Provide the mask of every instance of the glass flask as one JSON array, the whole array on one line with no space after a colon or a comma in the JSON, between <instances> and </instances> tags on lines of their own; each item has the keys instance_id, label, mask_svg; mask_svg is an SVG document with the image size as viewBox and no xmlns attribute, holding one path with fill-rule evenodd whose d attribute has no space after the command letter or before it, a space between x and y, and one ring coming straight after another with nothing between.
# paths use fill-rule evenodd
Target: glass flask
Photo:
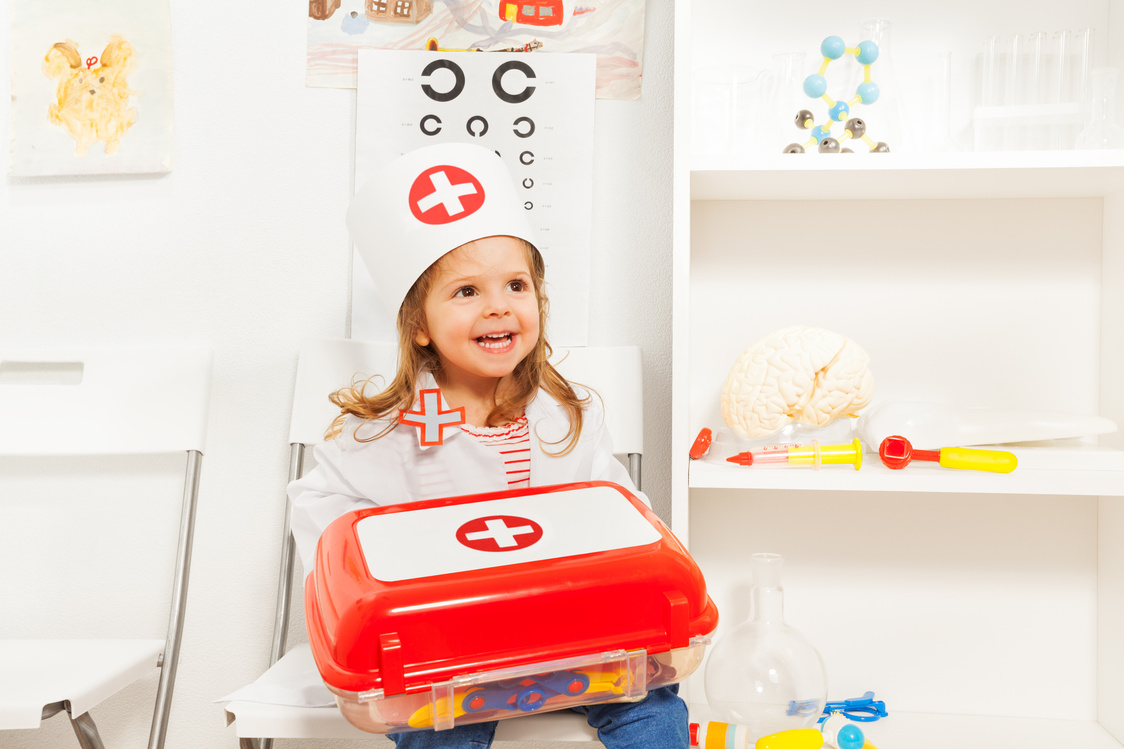
<instances>
[{"instance_id":1,"label":"glass flask","mask_svg":"<svg viewBox=\"0 0 1124 749\"><path fill-rule=\"evenodd\" d=\"M708 704L719 720L748 726L750 741L780 731L814 726L827 701L827 680L825 666L819 653L806 637L785 623L783 609L783 589L780 581L783 558L778 554L758 553L751 557L752 584L750 618L721 637L711 650L705 672L705 690Z\"/></svg>"},{"instance_id":2,"label":"glass flask","mask_svg":"<svg viewBox=\"0 0 1124 749\"><path fill-rule=\"evenodd\" d=\"M808 139L808 134L800 132L794 122L796 114L807 107L807 98L803 92L803 80L806 74L806 53L798 51L774 54L769 69L769 91L765 114L765 133L766 143L763 151L770 154L781 152L787 144L794 141L802 143Z\"/></svg>"},{"instance_id":3,"label":"glass flask","mask_svg":"<svg viewBox=\"0 0 1124 749\"><path fill-rule=\"evenodd\" d=\"M1075 148L1081 150L1108 149L1124 149L1124 129L1115 123L1115 102L1118 72L1116 68L1099 68L1091 72L1091 92L1090 111L1086 121L1086 125L1076 140Z\"/></svg>"},{"instance_id":4,"label":"glass flask","mask_svg":"<svg viewBox=\"0 0 1124 749\"><path fill-rule=\"evenodd\" d=\"M872 40L878 47L878 57L871 67L871 79L879 88L879 99L868 107L864 105L856 109L856 114L866 120L868 136L874 141L887 143L891 152L913 152L915 148L913 133L903 102L903 92L899 85L893 62L892 35L892 21L887 18L872 18L861 21L860 40ZM852 95L863 78L861 69L852 75L852 85L848 91L848 96Z\"/></svg>"},{"instance_id":5,"label":"glass flask","mask_svg":"<svg viewBox=\"0 0 1124 749\"><path fill-rule=\"evenodd\" d=\"M717 65L694 72L692 118L692 148L694 156L724 156L741 155L751 151L755 140L760 137L758 122L760 115L765 73L738 65Z\"/></svg>"}]
</instances>

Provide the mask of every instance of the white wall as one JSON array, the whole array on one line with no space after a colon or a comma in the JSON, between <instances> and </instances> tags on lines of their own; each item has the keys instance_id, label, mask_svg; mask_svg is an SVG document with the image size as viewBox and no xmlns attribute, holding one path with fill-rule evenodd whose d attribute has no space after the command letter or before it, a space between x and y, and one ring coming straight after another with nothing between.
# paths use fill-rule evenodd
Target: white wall
<instances>
[{"instance_id":1,"label":"white wall","mask_svg":"<svg viewBox=\"0 0 1124 749\"><path fill-rule=\"evenodd\" d=\"M175 170L164 177L5 179L0 185L0 347L73 343L116 344L176 340L208 341L216 351L213 407L204 467L185 637L167 744L170 748L237 746L214 699L255 678L267 664L287 453L287 419L297 346L303 338L347 334L350 247L341 217L352 188L354 92L304 87L304 2L239 4L172 2L175 79ZM647 7L643 99L633 102L597 102L591 344L637 344L643 347L647 372L645 488L662 517L669 517L671 141L671 3L653 2ZM0 637L22 634L37 618L36 631L71 629L79 635L101 633L105 621L57 597L47 582L28 607L17 607L10 593L27 590L12 554L0 554ZM108 747L145 746L154 678L113 698L95 714ZM59 569L84 569L101 554L96 530L87 543L62 543L49 526L0 516L0 548L19 538L47 550ZM75 740L62 716L37 731L1 733L0 748L73 747ZM36 484L35 465L0 463L0 508ZM69 477L69 502L112 472L89 463ZM122 588L115 578L91 580L85 593L92 601ZM8 35L0 36L0 94L8 101ZM122 534L150 537L150 519L138 517ZM159 462L145 468L156 475L178 469ZM0 143L11 138L6 115L0 126ZM318 746L317 742L279 742L279 746ZM0 11L6 19L11 0L0 0Z\"/></svg>"}]
</instances>

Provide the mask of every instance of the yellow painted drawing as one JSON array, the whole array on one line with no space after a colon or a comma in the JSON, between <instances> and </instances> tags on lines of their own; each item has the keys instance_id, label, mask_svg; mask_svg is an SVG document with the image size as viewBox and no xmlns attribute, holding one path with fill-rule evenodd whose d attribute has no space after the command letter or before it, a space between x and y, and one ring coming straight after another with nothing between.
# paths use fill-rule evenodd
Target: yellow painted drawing
<instances>
[{"instance_id":1,"label":"yellow painted drawing","mask_svg":"<svg viewBox=\"0 0 1124 749\"><path fill-rule=\"evenodd\" d=\"M107 156L119 150L120 140L136 120L136 110L128 107L131 93L126 79L133 66L134 48L121 36L113 36L99 58L94 56L83 60L78 51L77 43L71 40L54 44L43 59L42 70L49 78L58 79L57 103L49 106L49 118L52 123L64 127L76 143L75 154L80 157L85 156L90 144L102 140Z\"/></svg>"}]
</instances>

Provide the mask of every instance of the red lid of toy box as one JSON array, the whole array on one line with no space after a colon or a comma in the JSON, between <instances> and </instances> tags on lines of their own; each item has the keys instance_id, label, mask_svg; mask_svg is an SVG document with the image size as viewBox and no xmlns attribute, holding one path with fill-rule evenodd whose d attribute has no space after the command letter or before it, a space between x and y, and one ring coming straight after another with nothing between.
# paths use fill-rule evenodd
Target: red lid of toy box
<instances>
[{"instance_id":1,"label":"red lid of toy box","mask_svg":"<svg viewBox=\"0 0 1124 749\"><path fill-rule=\"evenodd\" d=\"M386 696L422 690L453 677L618 649L657 653L688 646L691 638L713 632L718 612L708 596L700 569L660 519L628 490L609 482L587 482L389 505L355 511L338 518L323 532L317 551L315 569L306 582L306 617L313 654L324 681L335 689L358 693L381 689Z\"/></svg>"}]
</instances>

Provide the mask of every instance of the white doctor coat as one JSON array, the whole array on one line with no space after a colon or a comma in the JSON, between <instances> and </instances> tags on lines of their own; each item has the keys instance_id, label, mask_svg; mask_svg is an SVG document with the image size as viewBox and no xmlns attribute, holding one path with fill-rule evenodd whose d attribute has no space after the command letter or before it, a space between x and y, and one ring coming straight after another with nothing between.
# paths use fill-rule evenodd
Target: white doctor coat
<instances>
[{"instance_id":1,"label":"white doctor coat","mask_svg":"<svg viewBox=\"0 0 1124 749\"><path fill-rule=\"evenodd\" d=\"M291 527L306 575L313 569L316 545L322 532L333 520L350 511L378 505L504 490L508 488L502 456L455 427L445 428L441 446L421 447L417 428L401 424L382 437L365 443L355 440L379 434L390 422L384 419L369 422L349 415L338 437L314 448L317 466L304 477L289 484L288 491L292 506ZM531 487L594 480L612 481L631 490L648 505L648 499L636 491L624 466L615 459L600 400L594 394L585 410L581 435L576 447L564 456L551 456L542 450L559 451L570 426L564 407L541 389L526 409L531 434ZM431 373L420 376L418 390L437 387Z\"/></svg>"}]
</instances>

